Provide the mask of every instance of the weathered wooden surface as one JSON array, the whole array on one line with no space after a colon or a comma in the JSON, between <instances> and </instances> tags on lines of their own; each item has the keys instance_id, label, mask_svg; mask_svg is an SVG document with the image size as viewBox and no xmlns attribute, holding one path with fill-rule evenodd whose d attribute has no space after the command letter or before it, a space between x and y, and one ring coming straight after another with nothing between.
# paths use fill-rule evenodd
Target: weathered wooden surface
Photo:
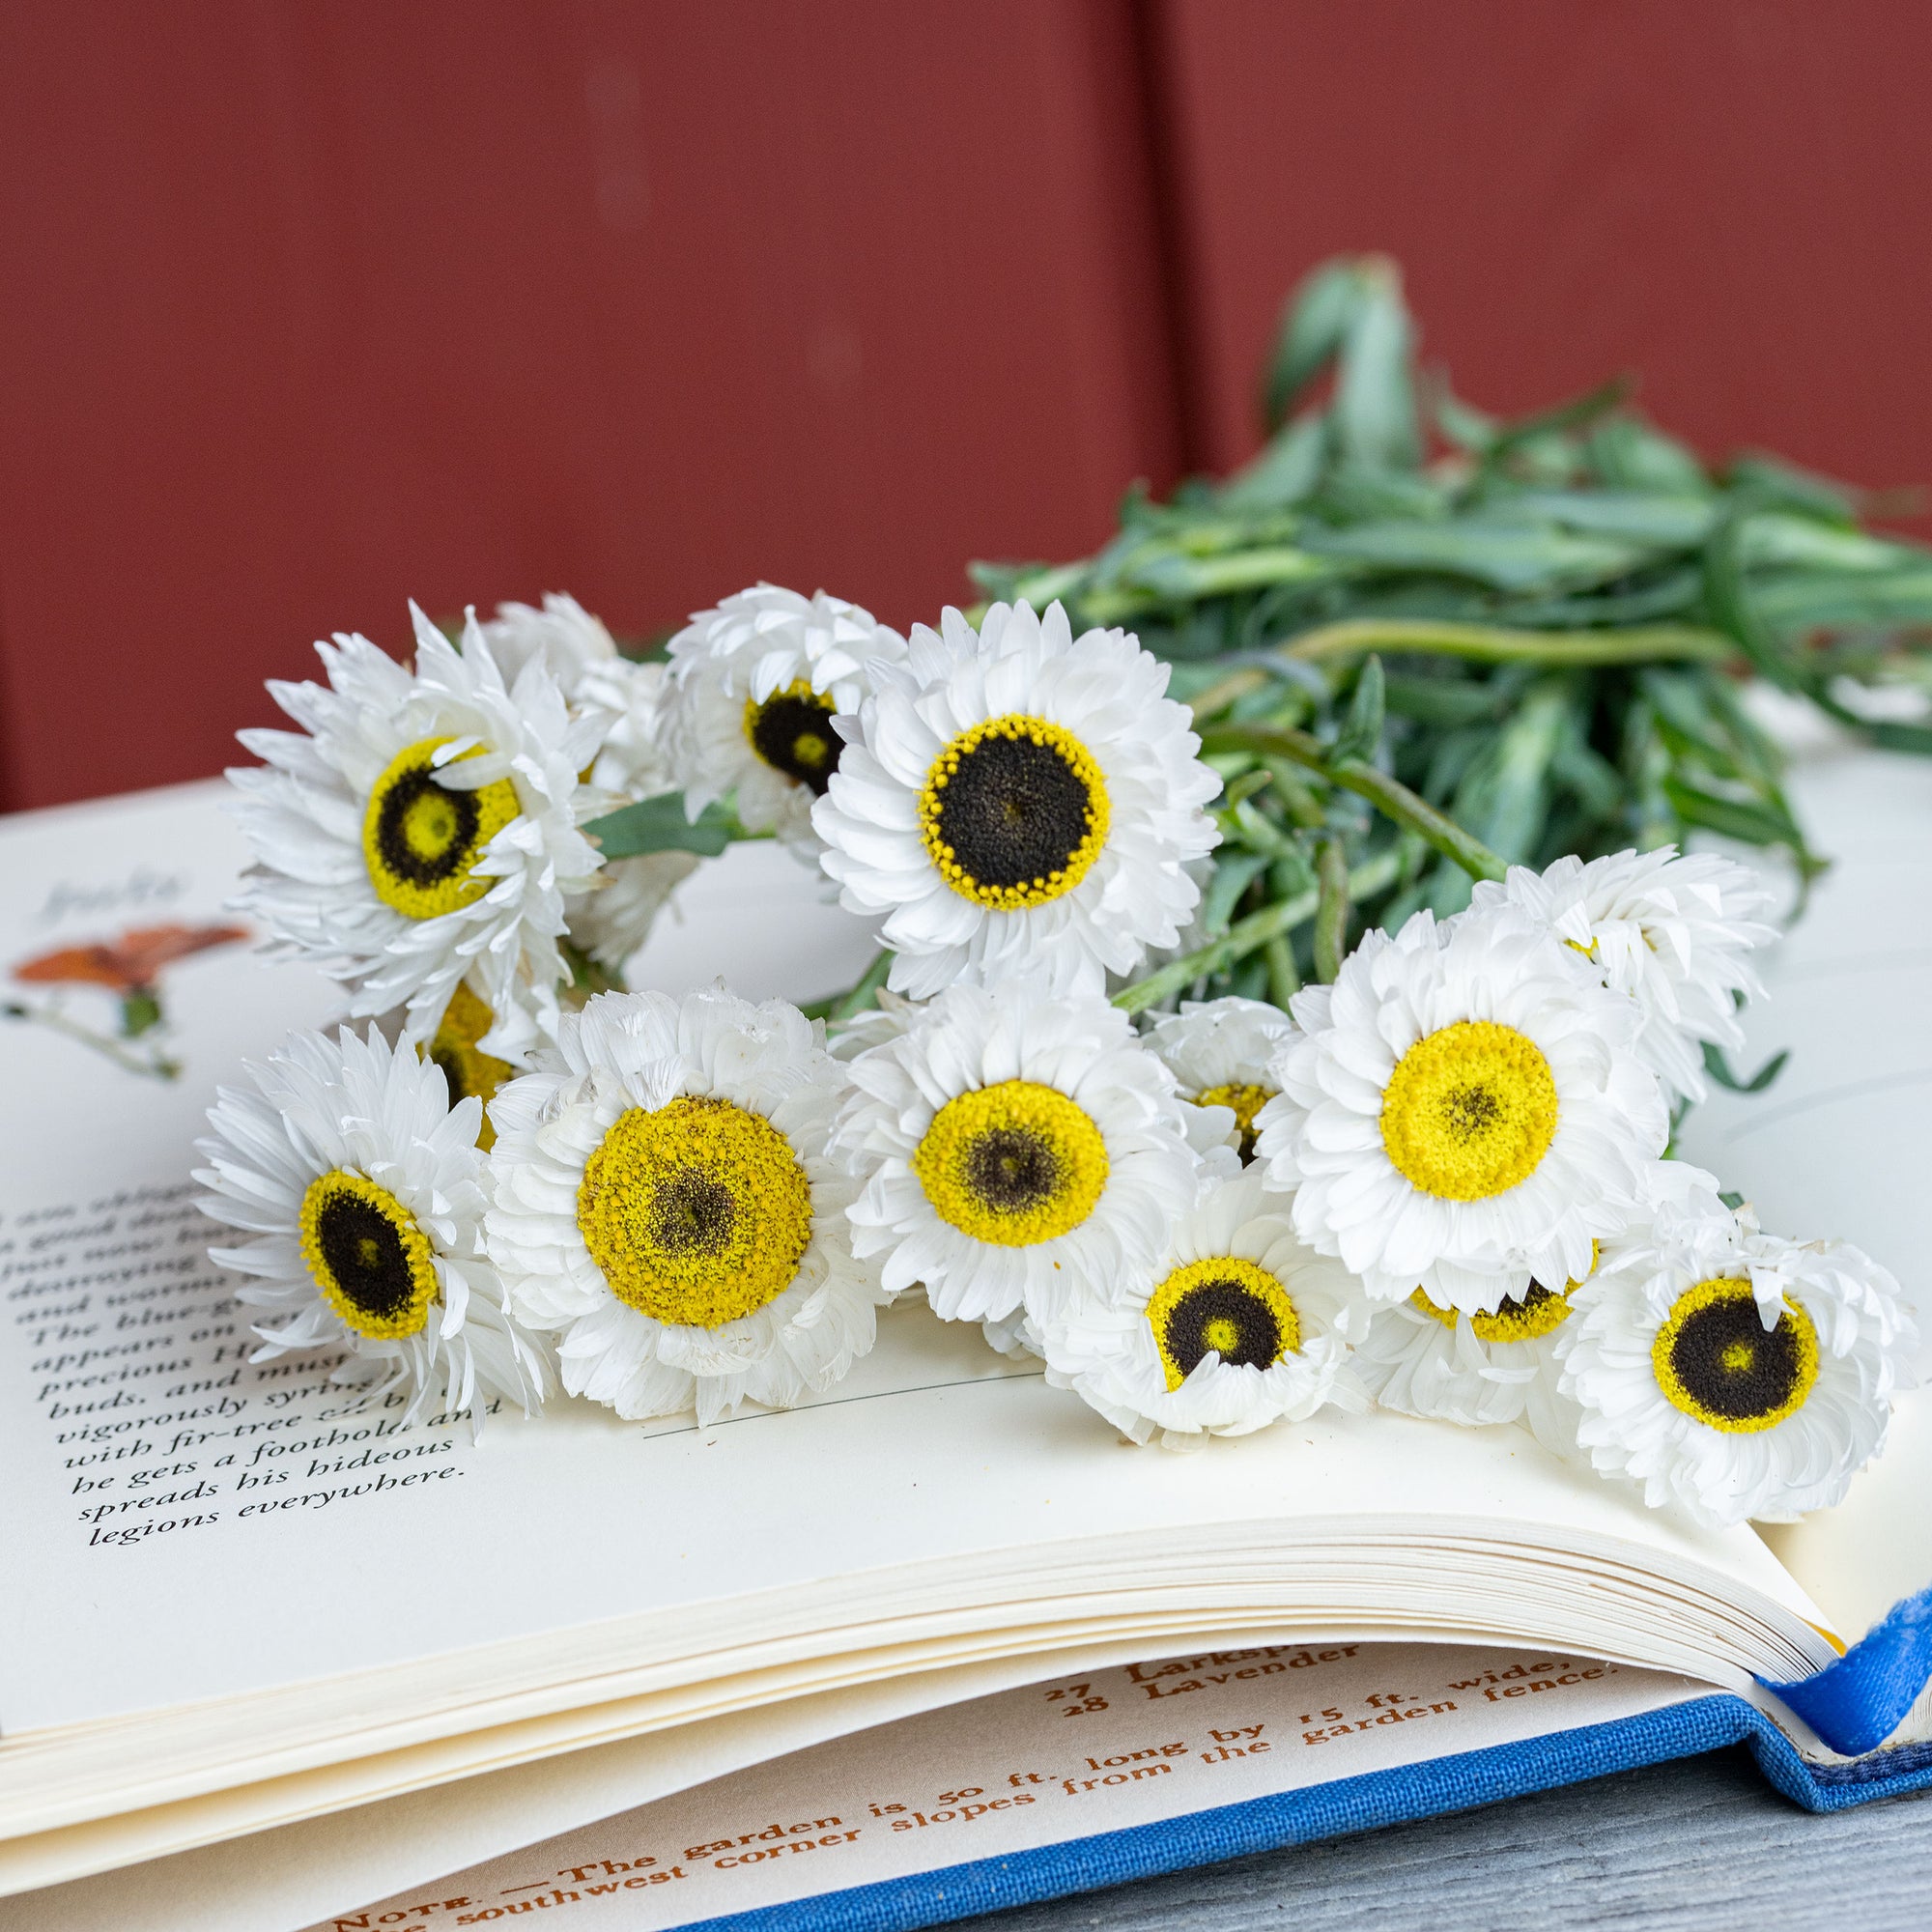
<instances>
[{"instance_id":1,"label":"weathered wooden surface","mask_svg":"<svg viewBox=\"0 0 1932 1932\"><path fill-rule=\"evenodd\" d=\"M1771 1790L1742 1748L1376 1833L1286 1850L966 1921L970 1932L1299 1932L1373 1927L1375 1932L1530 1932L1530 1928L1643 1928L1643 1932L1780 1932L1787 1928L1920 1928L1932 1923L1932 1793L1884 1802L1830 1816L1804 1814Z\"/></svg>"}]
</instances>

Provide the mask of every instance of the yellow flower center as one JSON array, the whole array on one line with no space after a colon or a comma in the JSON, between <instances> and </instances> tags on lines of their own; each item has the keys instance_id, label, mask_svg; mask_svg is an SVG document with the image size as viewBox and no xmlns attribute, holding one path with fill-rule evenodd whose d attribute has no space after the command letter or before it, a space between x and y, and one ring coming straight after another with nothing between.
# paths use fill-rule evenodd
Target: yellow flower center
<instances>
[{"instance_id":1,"label":"yellow flower center","mask_svg":"<svg viewBox=\"0 0 1932 1932\"><path fill-rule=\"evenodd\" d=\"M1050 1087L1013 1079L956 1096L941 1108L913 1153L912 1168L934 1210L951 1225L975 1239L1002 1246L1027 1246L1061 1236L1086 1222L1106 1184L1110 1164L1104 1140L1091 1117L1072 1100Z\"/></svg>"},{"instance_id":2,"label":"yellow flower center","mask_svg":"<svg viewBox=\"0 0 1932 1932\"><path fill-rule=\"evenodd\" d=\"M929 770L918 802L924 846L949 886L959 895L993 910L1013 911L1047 903L1078 886L1109 837L1110 811L1103 773L1085 746L1064 727L1030 715L1010 714L977 724L952 741Z\"/></svg>"},{"instance_id":3,"label":"yellow flower center","mask_svg":"<svg viewBox=\"0 0 1932 1932\"><path fill-rule=\"evenodd\" d=\"M1300 1321L1292 1300L1279 1278L1251 1261L1231 1256L1195 1261L1172 1271L1155 1290L1145 1311L1161 1358L1169 1390L1177 1389L1211 1350L1228 1365L1265 1370L1301 1346Z\"/></svg>"},{"instance_id":4,"label":"yellow flower center","mask_svg":"<svg viewBox=\"0 0 1932 1932\"><path fill-rule=\"evenodd\" d=\"M1256 1118L1261 1110L1274 1095L1275 1090L1258 1084L1231 1082L1205 1089L1194 1096L1194 1104L1201 1107L1221 1106L1230 1108L1235 1114L1239 1138L1237 1151L1244 1165L1253 1160L1257 1134Z\"/></svg>"},{"instance_id":5,"label":"yellow flower center","mask_svg":"<svg viewBox=\"0 0 1932 1932\"><path fill-rule=\"evenodd\" d=\"M488 1103L514 1070L508 1063L481 1051L477 1044L495 1023L492 1009L465 982L460 982L424 1055L444 1072L451 1106L474 1094L486 1107L476 1143L486 1152L495 1145L496 1133L487 1112Z\"/></svg>"},{"instance_id":6,"label":"yellow flower center","mask_svg":"<svg viewBox=\"0 0 1932 1932\"><path fill-rule=\"evenodd\" d=\"M1470 1315L1471 1327L1477 1338L1487 1343L1518 1343L1538 1339L1554 1331L1572 1312L1567 1295L1581 1284L1573 1278L1560 1293L1533 1280L1522 1297L1505 1296L1495 1311ZM1418 1286L1409 1298L1410 1306L1453 1330L1456 1326L1458 1310L1441 1308ZM1601 1255L1601 1244L1593 1240L1589 1273L1594 1273Z\"/></svg>"},{"instance_id":7,"label":"yellow flower center","mask_svg":"<svg viewBox=\"0 0 1932 1932\"><path fill-rule=\"evenodd\" d=\"M761 701L747 700L742 726L748 743L765 763L821 797L826 791L843 747L831 723L836 708L832 697L814 692L809 680L797 680Z\"/></svg>"},{"instance_id":8,"label":"yellow flower center","mask_svg":"<svg viewBox=\"0 0 1932 1932\"><path fill-rule=\"evenodd\" d=\"M1459 1021L1422 1037L1401 1057L1383 1094L1379 1130L1391 1164L1418 1190L1446 1200L1474 1201L1503 1193L1532 1175L1553 1140L1558 1117L1557 1094L1547 1059L1531 1039L1512 1028L1489 1021Z\"/></svg>"},{"instance_id":9,"label":"yellow flower center","mask_svg":"<svg viewBox=\"0 0 1932 1932\"><path fill-rule=\"evenodd\" d=\"M762 1117L718 1097L679 1096L657 1110L633 1108L618 1117L587 1162L577 1201L577 1223L588 1252L614 1296L662 1323L712 1329L753 1313L791 1287L812 1234L812 1204L809 1179L788 1139Z\"/></svg>"},{"instance_id":10,"label":"yellow flower center","mask_svg":"<svg viewBox=\"0 0 1932 1932\"><path fill-rule=\"evenodd\" d=\"M412 1212L391 1194L356 1173L337 1168L315 1179L305 1191L298 1216L300 1252L323 1298L355 1333L374 1339L399 1339L420 1332L440 1291L431 1244Z\"/></svg>"},{"instance_id":11,"label":"yellow flower center","mask_svg":"<svg viewBox=\"0 0 1932 1932\"><path fill-rule=\"evenodd\" d=\"M1766 1330L1748 1279L1724 1277L1699 1281L1678 1297L1652 1343L1652 1366L1659 1386L1671 1405L1702 1424L1726 1433L1755 1433L1775 1427L1803 1406L1818 1378L1820 1359L1816 1329L1805 1310L1787 1301L1774 1328Z\"/></svg>"},{"instance_id":12,"label":"yellow flower center","mask_svg":"<svg viewBox=\"0 0 1932 1932\"><path fill-rule=\"evenodd\" d=\"M363 818L362 846L369 877L380 899L406 917L420 920L436 918L475 902L495 882L472 869L496 835L518 816L520 808L514 784L508 778L469 790L440 783L433 754L451 739L441 737L419 740L397 753L373 786Z\"/></svg>"}]
</instances>

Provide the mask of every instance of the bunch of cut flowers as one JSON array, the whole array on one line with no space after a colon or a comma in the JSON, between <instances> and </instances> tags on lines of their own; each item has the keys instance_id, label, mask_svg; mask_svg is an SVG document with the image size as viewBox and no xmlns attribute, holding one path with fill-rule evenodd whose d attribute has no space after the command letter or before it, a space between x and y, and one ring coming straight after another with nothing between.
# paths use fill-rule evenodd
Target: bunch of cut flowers
<instances>
[{"instance_id":1,"label":"bunch of cut flowers","mask_svg":"<svg viewBox=\"0 0 1932 1932\"><path fill-rule=\"evenodd\" d=\"M1672 1105L1701 1093L1705 1053L1734 1049L1772 895L1758 871L1662 843L1515 867L1391 768L1378 660L1358 674L1342 730L1301 758L1301 727L1176 700L1170 665L1131 632L1018 599L899 635L852 603L757 585L695 617L658 661L632 660L570 599L468 619L454 640L417 611L410 664L353 635L320 646L327 682L270 687L298 730L243 733L261 764L232 774L256 864L241 905L345 990L344 1025L295 1037L216 1101L199 1177L265 1354L329 1349L340 1379L409 1404L536 1408L555 1385L632 1419L796 1405L834 1386L874 1344L877 1310L904 1297L1021 1355L1131 1439L1181 1449L1333 1410L1381 1407L1470 1426L1519 1423L1550 1448L1711 1521L1787 1517L1830 1503L1881 1446L1916 1339L1895 1281L1854 1246L1769 1235L1706 1174L1667 1158ZM743 837L782 840L881 942L872 970L820 1011L701 986L677 997L622 989L622 973L673 887L707 855ZM1457 868L1471 890L1362 929L1370 891L1424 882L1419 854ZM1248 893L1264 983L1228 989L1232 908ZM1361 855L1357 804L1383 829ZM1305 692L1269 674L1249 696Z\"/></svg>"}]
</instances>

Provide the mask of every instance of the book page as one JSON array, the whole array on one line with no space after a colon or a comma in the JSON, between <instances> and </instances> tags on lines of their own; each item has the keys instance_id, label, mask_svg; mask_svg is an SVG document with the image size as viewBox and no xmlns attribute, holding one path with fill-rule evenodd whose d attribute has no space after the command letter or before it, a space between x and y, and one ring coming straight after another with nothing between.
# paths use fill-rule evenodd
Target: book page
<instances>
[{"instance_id":1,"label":"book page","mask_svg":"<svg viewBox=\"0 0 1932 1932\"><path fill-rule=\"evenodd\" d=\"M1801 761L1792 787L1795 810L1832 868L1813 886L1808 908L1763 965L1769 997L1744 1016L1749 1046L1736 1059L1746 1074L1786 1047L1791 1058L1769 1090L1753 1096L1717 1092L1688 1118L1681 1151L1754 1202L1767 1228L1802 1239L1836 1236L1860 1246L1891 1270L1919 1313L1921 1377L1932 1375L1932 1193L1927 1185L1927 1109L1932 1084L1932 760L1840 748ZM1846 1501L1797 1525L1768 1527L1767 1540L1848 1641L1861 1634L1898 1600L1932 1583L1932 1406L1923 1391L1900 1402L1886 1455L1856 1478Z\"/></svg>"},{"instance_id":2,"label":"book page","mask_svg":"<svg viewBox=\"0 0 1932 1932\"><path fill-rule=\"evenodd\" d=\"M207 1261L206 1245L221 1234L193 1208L192 1147L214 1091L297 1026L328 1024L341 1009L340 990L302 965L260 960L247 923L223 911L247 857L216 783L0 820L0 1090L13 1097L0 1119L0 1518L8 1548L34 1553L0 1576L0 1609L12 1640L0 1652L0 1735L129 1708L204 1696L364 1662L356 1634L340 1657L284 1657L277 1666L230 1673L220 1662L234 1631L194 1613L212 1570L243 1583L267 1544L281 1549L289 1588L308 1567L339 1574L405 1559L426 1517L391 1518L396 1502L427 1510L469 1473L467 1420L438 1417L404 1432L384 1409L353 1416L325 1352L250 1366L251 1338L230 1300L235 1278ZM689 880L638 962L641 982L680 987L706 981L736 961L743 989L761 998L785 987L815 998L850 982L871 954L866 929L828 902L817 878L775 845L743 845ZM784 952L744 949L749 912L783 908ZM123 1674L103 1684L94 1639L123 1654ZM85 1634L71 1648L59 1634L77 1608ZM154 1632L129 1645L118 1623L131 1617Z\"/></svg>"},{"instance_id":3,"label":"book page","mask_svg":"<svg viewBox=\"0 0 1932 1932\"><path fill-rule=\"evenodd\" d=\"M1306 1602L1313 1613L1530 1628L1607 1612L1547 1546L1610 1562L1634 1550L1650 1577L1682 1578L1688 1656L1719 1598L1782 1607L1751 1667L1804 1668L1813 1609L1746 1530L1714 1538L1542 1453L1520 1431L1463 1431L1392 1416L1325 1416L1184 1457L1127 1448L1078 1402L914 1305L882 1317L880 1347L824 1399L785 1415L753 1413L700 1432L688 1417L628 1426L593 1405L559 1401L536 1423L498 1416L474 1449L460 1416L400 1429L392 1412L349 1413L322 1356L255 1366L190 1205L189 1148L215 1082L335 1002L303 969L260 961L235 937L185 953L142 982L143 1007L106 983L35 979L35 963L90 942L119 959L156 927L218 928L242 849L205 789L16 819L1 833L0 965L16 1016L0 1019L0 1091L21 1096L0 1123L0 1538L32 1556L0 1572L0 1728L9 1738L523 1644L477 1664L498 1690L553 1698L555 1684L614 1667L600 1626L656 1618L653 1659L700 1672L726 1625L692 1605L755 1598L760 1642L802 1614L822 1645L846 1618L876 1647L920 1635L936 1600L960 1633L995 1614L1005 1630L1144 1601L1170 1619L1203 1588L1231 1614ZM699 879L782 935L783 983L808 998L860 970L868 943L787 855L743 847ZM704 975L708 926L695 914L644 967L673 985ZM1413 1556L1422 1537L1480 1535L1522 1550L1512 1601L1492 1556ZM21 1769L13 1802L49 1828L84 1814ZM1356 1538L1367 1521L1389 1553L1374 1561L1295 1552ZM1661 1613L1617 1602L1614 1649ZM439 1721L460 1726L469 1697L445 1675ZM343 1692L341 1723L367 1723L368 1690ZM405 1681L382 1689L387 1716L410 1717ZM747 954L734 977L755 991L771 965ZM1151 1576L1148 1538L1167 1560Z\"/></svg>"},{"instance_id":4,"label":"book page","mask_svg":"<svg viewBox=\"0 0 1932 1932\"><path fill-rule=\"evenodd\" d=\"M820 1692L469 1777L183 1851L0 1898L0 1932L288 1932L324 1911L409 1885L650 1802L657 1797L844 1735L1038 1680L1046 1666L1038 1658L1018 1656ZM1106 1668L1140 1656L1139 1648L1117 1641L1065 1656L1064 1667Z\"/></svg>"},{"instance_id":5,"label":"book page","mask_svg":"<svg viewBox=\"0 0 1932 1932\"><path fill-rule=\"evenodd\" d=\"M1081 1672L864 1732L732 1775L317 1923L308 1932L497 1924L544 1911L604 1932L653 1932L1141 1826L1335 1780L1628 1718L1709 1693L1706 1685L1559 1653L1455 1647L1284 1643L1217 1649Z\"/></svg>"}]
</instances>

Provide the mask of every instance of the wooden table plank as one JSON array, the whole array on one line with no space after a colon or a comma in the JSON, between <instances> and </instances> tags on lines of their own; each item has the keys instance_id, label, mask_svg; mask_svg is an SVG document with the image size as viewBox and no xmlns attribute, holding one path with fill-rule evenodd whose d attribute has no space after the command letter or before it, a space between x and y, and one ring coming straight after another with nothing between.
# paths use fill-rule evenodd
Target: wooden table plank
<instances>
[{"instance_id":1,"label":"wooden table plank","mask_svg":"<svg viewBox=\"0 0 1932 1932\"><path fill-rule=\"evenodd\" d=\"M1743 1747L1375 1833L1277 1852L961 1922L963 1932L1272 1932L1372 1927L1377 1932L1532 1932L1532 1928L1643 1928L1643 1932L1767 1932L1833 1925L1872 1929L1932 1925L1932 1794L1921 1794L1820 1817L1801 1811L1770 1789Z\"/></svg>"}]
</instances>

